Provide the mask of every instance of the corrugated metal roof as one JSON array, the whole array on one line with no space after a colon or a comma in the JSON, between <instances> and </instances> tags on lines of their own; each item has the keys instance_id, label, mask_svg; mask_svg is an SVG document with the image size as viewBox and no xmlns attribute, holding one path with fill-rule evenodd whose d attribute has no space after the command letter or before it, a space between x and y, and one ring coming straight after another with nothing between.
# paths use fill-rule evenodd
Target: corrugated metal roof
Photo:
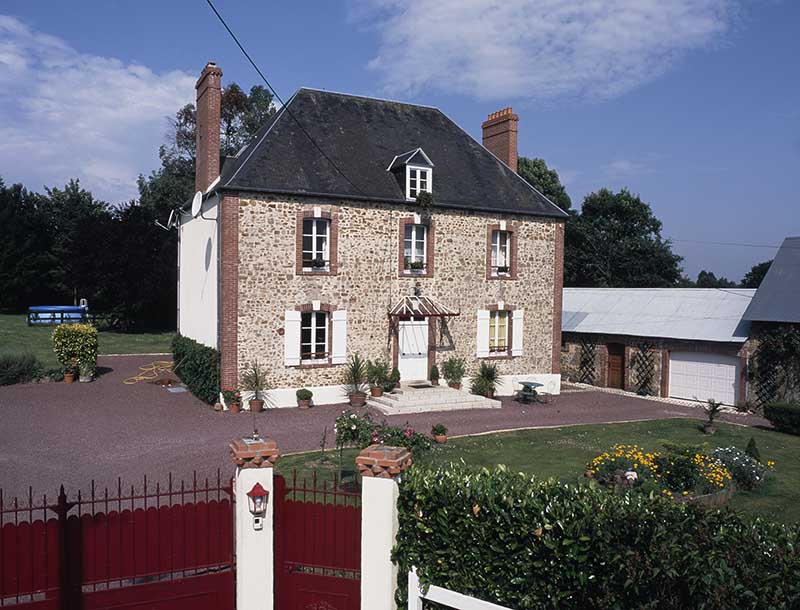
<instances>
[{"instance_id":1,"label":"corrugated metal roof","mask_svg":"<svg viewBox=\"0 0 800 610\"><path fill-rule=\"evenodd\" d=\"M756 291L751 289L688 289L678 288L656 289L602 288L564 288L562 330L566 332L594 333L721 342L742 342L747 339L750 323L742 321L742 316Z\"/></svg>"},{"instance_id":2,"label":"corrugated metal roof","mask_svg":"<svg viewBox=\"0 0 800 610\"><path fill-rule=\"evenodd\" d=\"M766 275L744 315L744 319L750 321L781 322L800 323L800 237L791 237L785 239Z\"/></svg>"}]
</instances>

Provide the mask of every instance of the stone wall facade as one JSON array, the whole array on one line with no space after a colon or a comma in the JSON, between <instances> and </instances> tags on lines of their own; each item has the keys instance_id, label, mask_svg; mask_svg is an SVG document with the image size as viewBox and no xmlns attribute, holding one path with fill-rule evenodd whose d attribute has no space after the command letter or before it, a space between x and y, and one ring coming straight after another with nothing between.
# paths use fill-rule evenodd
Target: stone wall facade
<instances>
[{"instance_id":1,"label":"stone wall facade","mask_svg":"<svg viewBox=\"0 0 800 610\"><path fill-rule=\"evenodd\" d=\"M625 351L624 391L637 392L639 385L636 368L631 366L643 344L650 344L653 354L653 376L652 387L656 396L669 397L669 352L710 352L740 358L740 366L742 371L739 390L740 402L744 402L749 391L746 383L748 344L724 343L657 338L634 337L623 335L609 335L599 334L583 335L565 332L562 336L561 363L562 375L565 381L580 382L580 366L583 342L587 342L594 345L594 364L595 376L592 384L601 387L608 387L608 345L623 344Z\"/></svg>"},{"instance_id":2,"label":"stone wall facade","mask_svg":"<svg viewBox=\"0 0 800 610\"><path fill-rule=\"evenodd\" d=\"M347 313L347 355L357 352L365 358L392 360L394 341L387 312L403 297L418 292L460 312L460 316L448 318L443 336L438 333L434 359L439 364L453 354L465 358L471 371L477 368L476 347L477 311L502 301L508 306L524 309L524 355L496 360L501 375L553 373L553 334L558 232L564 221L520 215L500 215L434 208L428 215L434 226L435 269L432 276L403 276L397 267L401 221L423 211L416 205L405 206L324 199L279 197L248 193L238 193L238 271L236 356L239 372L256 359L267 371L271 388L295 388L341 384L343 365L285 366L284 361L284 313L316 301ZM298 215L316 208L337 218L336 272L316 275L298 272L296 255ZM517 279L486 278L487 228L503 221L514 225L517 242Z\"/></svg>"}]
</instances>

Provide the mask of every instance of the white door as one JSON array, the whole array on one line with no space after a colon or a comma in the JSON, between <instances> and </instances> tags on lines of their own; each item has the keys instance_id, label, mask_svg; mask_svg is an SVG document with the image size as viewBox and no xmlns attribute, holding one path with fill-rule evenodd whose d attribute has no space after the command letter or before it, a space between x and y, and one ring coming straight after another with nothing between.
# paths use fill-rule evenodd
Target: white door
<instances>
[{"instance_id":1,"label":"white door","mask_svg":"<svg viewBox=\"0 0 800 610\"><path fill-rule=\"evenodd\" d=\"M398 341L398 368L403 382L426 380L428 376L427 364L428 360L428 322L425 318L420 320L404 320L399 322Z\"/></svg>"},{"instance_id":2,"label":"white door","mask_svg":"<svg viewBox=\"0 0 800 610\"><path fill-rule=\"evenodd\" d=\"M738 397L740 367L738 357L710 353L670 352L669 393L671 397L705 401L710 398L731 406L735 405Z\"/></svg>"}]
</instances>

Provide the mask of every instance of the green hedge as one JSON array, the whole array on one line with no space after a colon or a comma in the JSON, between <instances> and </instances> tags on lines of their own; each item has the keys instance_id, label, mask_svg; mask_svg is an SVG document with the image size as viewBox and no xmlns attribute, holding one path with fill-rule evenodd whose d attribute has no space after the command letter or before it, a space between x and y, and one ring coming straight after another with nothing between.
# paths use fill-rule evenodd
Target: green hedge
<instances>
[{"instance_id":1,"label":"green hedge","mask_svg":"<svg viewBox=\"0 0 800 610\"><path fill-rule=\"evenodd\" d=\"M764 406L764 417L769 420L776 429L791 434L800 435L800 404L774 403Z\"/></svg>"},{"instance_id":2,"label":"green hedge","mask_svg":"<svg viewBox=\"0 0 800 610\"><path fill-rule=\"evenodd\" d=\"M201 344L189 338L177 334L172 343L172 349L175 372L191 392L198 398L209 404L213 404L218 401L220 386L220 356L217 350Z\"/></svg>"},{"instance_id":3,"label":"green hedge","mask_svg":"<svg viewBox=\"0 0 800 610\"><path fill-rule=\"evenodd\" d=\"M707 510L644 494L611 492L592 485L567 485L552 481L540 481L500 469L470 473L462 464L433 469L412 468L402 482L399 501L400 530L393 556L400 568L396 598L400 607L406 607L408 569L416 565L422 583L433 584L518 610L540 608L675 608L783 608L800 606L800 528L743 518L729 511Z\"/></svg>"},{"instance_id":4,"label":"green hedge","mask_svg":"<svg viewBox=\"0 0 800 610\"><path fill-rule=\"evenodd\" d=\"M26 353L18 354L0 355L0 386L13 384L30 382L41 378L44 374L44 369L41 363L34 355Z\"/></svg>"}]
</instances>

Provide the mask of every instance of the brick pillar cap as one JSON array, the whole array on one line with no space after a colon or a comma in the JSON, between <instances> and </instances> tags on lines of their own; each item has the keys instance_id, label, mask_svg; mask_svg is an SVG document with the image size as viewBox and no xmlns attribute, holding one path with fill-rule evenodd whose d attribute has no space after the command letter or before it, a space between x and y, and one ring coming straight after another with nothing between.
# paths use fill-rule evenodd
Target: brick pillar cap
<instances>
[{"instance_id":1,"label":"brick pillar cap","mask_svg":"<svg viewBox=\"0 0 800 610\"><path fill-rule=\"evenodd\" d=\"M387 478L393 478L405 471L412 465L412 457L407 448L374 444L362 450L356 459L356 463L360 473L364 477Z\"/></svg>"},{"instance_id":2,"label":"brick pillar cap","mask_svg":"<svg viewBox=\"0 0 800 610\"><path fill-rule=\"evenodd\" d=\"M267 468L272 467L279 457L279 453L276 442L271 439L264 439L257 436L239 438L229 444L230 453L232 459L236 465L242 468Z\"/></svg>"}]
</instances>

